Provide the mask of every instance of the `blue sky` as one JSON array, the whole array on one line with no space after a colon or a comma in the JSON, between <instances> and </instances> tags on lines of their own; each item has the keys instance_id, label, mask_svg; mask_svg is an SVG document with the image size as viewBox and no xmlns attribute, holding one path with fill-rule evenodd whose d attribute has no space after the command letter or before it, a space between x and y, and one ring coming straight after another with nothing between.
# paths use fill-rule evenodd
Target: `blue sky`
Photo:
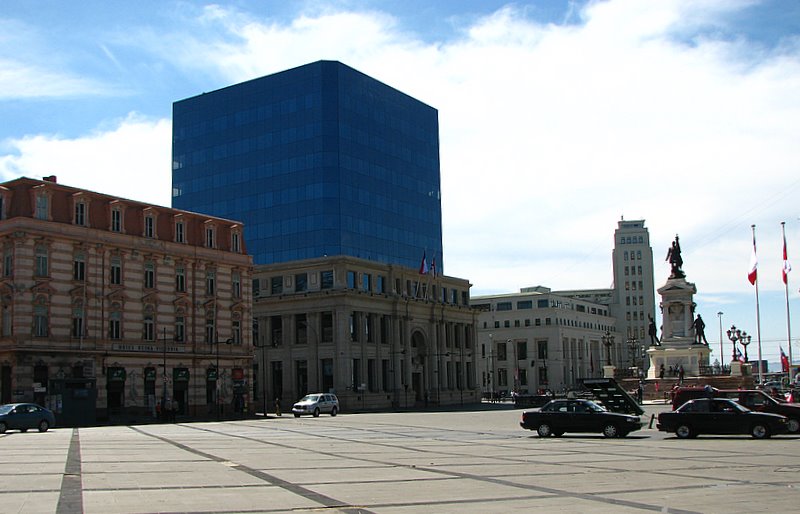
<instances>
[{"instance_id":1,"label":"blue sky","mask_svg":"<svg viewBox=\"0 0 800 514\"><path fill-rule=\"evenodd\" d=\"M665 281L670 269L662 260L675 233L681 234L687 278L698 286L697 300L716 357L719 339L716 313L722 310L724 327L733 323L756 335L755 294L746 279L751 250L751 224L756 224L759 250L762 348L766 357L777 362L778 344L787 345L786 307L782 281L780 222L785 220L790 259L800 251L800 19L800 3L791 0L529 1L240 1L213 3L194 1L62 1L5 0L0 7L0 180L56 174L62 183L163 205L170 205L171 102L242 81L321 59L341 61L437 108L440 117L444 237L446 274L470 279L475 296L540 284L556 289L611 286L610 256L618 219L645 219L651 233L658 287ZM800 282L796 271L789 277L793 341L800 339L800 313L795 313Z\"/></svg>"}]
</instances>

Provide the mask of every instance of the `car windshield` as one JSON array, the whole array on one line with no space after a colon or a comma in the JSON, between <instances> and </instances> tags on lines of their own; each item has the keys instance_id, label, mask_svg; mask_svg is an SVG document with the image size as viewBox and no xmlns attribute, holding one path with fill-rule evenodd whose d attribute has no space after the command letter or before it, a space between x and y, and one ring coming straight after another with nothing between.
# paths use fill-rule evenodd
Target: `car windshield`
<instances>
[{"instance_id":1,"label":"car windshield","mask_svg":"<svg viewBox=\"0 0 800 514\"><path fill-rule=\"evenodd\" d=\"M733 406L733 410L734 409L741 412L748 412L750 409L747 408L734 401L730 401L732 402L728 402Z\"/></svg>"},{"instance_id":2,"label":"car windshield","mask_svg":"<svg viewBox=\"0 0 800 514\"><path fill-rule=\"evenodd\" d=\"M604 407L596 403L591 401L584 402L588 411L589 410L596 412L605 412L608 410Z\"/></svg>"},{"instance_id":3,"label":"car windshield","mask_svg":"<svg viewBox=\"0 0 800 514\"><path fill-rule=\"evenodd\" d=\"M0 415L5 414L7 414L12 410L13 406L14 405L0 405Z\"/></svg>"},{"instance_id":4,"label":"car windshield","mask_svg":"<svg viewBox=\"0 0 800 514\"><path fill-rule=\"evenodd\" d=\"M311 394L313 395L307 395L303 397L300 401L301 402L314 402L318 401L319 397L319 395Z\"/></svg>"}]
</instances>

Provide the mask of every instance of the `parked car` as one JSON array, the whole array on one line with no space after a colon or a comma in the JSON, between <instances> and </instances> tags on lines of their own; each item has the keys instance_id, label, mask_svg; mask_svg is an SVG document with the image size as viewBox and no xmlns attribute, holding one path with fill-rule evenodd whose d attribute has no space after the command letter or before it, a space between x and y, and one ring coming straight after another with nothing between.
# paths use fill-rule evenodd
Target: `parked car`
<instances>
[{"instance_id":1,"label":"parked car","mask_svg":"<svg viewBox=\"0 0 800 514\"><path fill-rule=\"evenodd\" d=\"M317 418L322 413L328 413L332 416L336 416L339 410L339 401L335 394L319 393L314 394L309 394L305 396L293 405L292 411L295 417L298 417L305 414L310 414Z\"/></svg>"},{"instance_id":2,"label":"parked car","mask_svg":"<svg viewBox=\"0 0 800 514\"><path fill-rule=\"evenodd\" d=\"M773 391L780 391L784 389L783 383L780 381L768 381L764 383L757 386L757 388L766 391L770 393Z\"/></svg>"},{"instance_id":3,"label":"parked car","mask_svg":"<svg viewBox=\"0 0 800 514\"><path fill-rule=\"evenodd\" d=\"M658 417L657 428L662 431L673 433L680 438L694 438L701 434L749 434L753 437L759 439L767 438L774 435L788 432L788 419L778 414L752 411L730 399L724 398L700 398L688 401L674 411L660 413Z\"/></svg>"},{"instance_id":4,"label":"parked car","mask_svg":"<svg viewBox=\"0 0 800 514\"><path fill-rule=\"evenodd\" d=\"M788 432L793 433L800 433L800 404L787 402L768 394L764 390L748 389L724 389L688 387L676 389L674 393L672 405L674 410L690 399L706 397L728 398L751 410L782 415L788 417Z\"/></svg>"},{"instance_id":5,"label":"parked car","mask_svg":"<svg viewBox=\"0 0 800 514\"><path fill-rule=\"evenodd\" d=\"M25 432L29 429L37 428L39 432L45 432L50 428L55 426L55 417L52 411L35 404L27 403L17 403L0 405L0 433L4 433L10 429L16 429Z\"/></svg>"},{"instance_id":6,"label":"parked car","mask_svg":"<svg viewBox=\"0 0 800 514\"><path fill-rule=\"evenodd\" d=\"M639 416L610 412L600 405L591 400L579 399L557 399L547 403L541 409L523 412L520 423L521 428L532 430L536 430L540 437L560 436L567 432L594 433L601 433L606 437L624 437L633 431L641 429L642 423Z\"/></svg>"}]
</instances>

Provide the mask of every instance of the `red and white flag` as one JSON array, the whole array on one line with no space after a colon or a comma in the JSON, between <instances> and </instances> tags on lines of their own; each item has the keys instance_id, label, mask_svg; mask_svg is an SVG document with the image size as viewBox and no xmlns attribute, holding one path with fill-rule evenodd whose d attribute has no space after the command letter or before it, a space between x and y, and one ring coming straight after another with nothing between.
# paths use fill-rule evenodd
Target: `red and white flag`
<instances>
[{"instance_id":1,"label":"red and white flag","mask_svg":"<svg viewBox=\"0 0 800 514\"><path fill-rule=\"evenodd\" d=\"M783 350L781 345L780 348L780 354L782 370L784 372L788 372L790 367L789 362L787 355L786 355Z\"/></svg>"},{"instance_id":2,"label":"red and white flag","mask_svg":"<svg viewBox=\"0 0 800 514\"><path fill-rule=\"evenodd\" d=\"M792 270L791 265L788 260L786 239L784 234L783 243L783 265L782 276L784 284L788 284L788 273Z\"/></svg>"},{"instance_id":3,"label":"red and white flag","mask_svg":"<svg viewBox=\"0 0 800 514\"><path fill-rule=\"evenodd\" d=\"M430 268L431 275L434 277L436 277L437 273L436 268L436 259L434 255Z\"/></svg>"},{"instance_id":4,"label":"red and white flag","mask_svg":"<svg viewBox=\"0 0 800 514\"><path fill-rule=\"evenodd\" d=\"M750 270L748 273L748 279L751 284L755 285L757 278L757 268L758 264L756 250L756 246L755 235L753 235L753 248L750 265Z\"/></svg>"},{"instance_id":5,"label":"red and white flag","mask_svg":"<svg viewBox=\"0 0 800 514\"><path fill-rule=\"evenodd\" d=\"M427 274L429 271L429 269L426 256L426 252L424 252L423 255L419 270L419 274Z\"/></svg>"}]
</instances>

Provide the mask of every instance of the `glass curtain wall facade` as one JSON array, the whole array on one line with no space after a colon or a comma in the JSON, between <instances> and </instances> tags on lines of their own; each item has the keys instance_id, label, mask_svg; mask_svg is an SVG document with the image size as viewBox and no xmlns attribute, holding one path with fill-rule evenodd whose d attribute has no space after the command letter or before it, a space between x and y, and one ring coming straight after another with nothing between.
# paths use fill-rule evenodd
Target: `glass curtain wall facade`
<instances>
[{"instance_id":1,"label":"glass curtain wall facade","mask_svg":"<svg viewBox=\"0 0 800 514\"><path fill-rule=\"evenodd\" d=\"M256 264L270 264L324 256L345 255L417 268L425 252L429 263L435 258L439 273L443 268L437 110L336 61L320 61L173 103L173 207L243 221L248 250Z\"/></svg>"}]
</instances>

